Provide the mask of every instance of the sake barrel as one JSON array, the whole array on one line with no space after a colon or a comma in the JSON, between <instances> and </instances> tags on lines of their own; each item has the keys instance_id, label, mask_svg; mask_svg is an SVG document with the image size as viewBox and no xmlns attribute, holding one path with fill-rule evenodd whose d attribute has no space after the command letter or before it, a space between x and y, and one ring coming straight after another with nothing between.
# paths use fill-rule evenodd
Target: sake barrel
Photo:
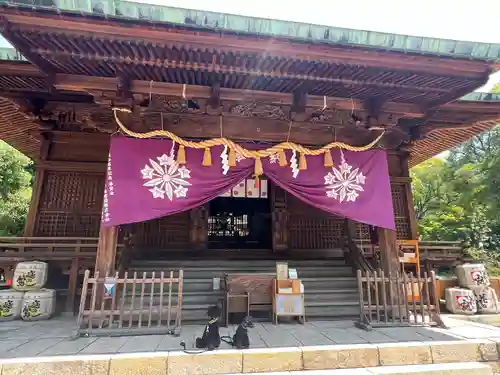
<instances>
[{"instance_id":1,"label":"sake barrel","mask_svg":"<svg viewBox=\"0 0 500 375\"><path fill-rule=\"evenodd\" d=\"M485 286L476 286L471 288L475 296L477 307L478 313L489 314L496 314L499 310L499 304L497 296L495 291L493 288Z\"/></svg>"},{"instance_id":2,"label":"sake barrel","mask_svg":"<svg viewBox=\"0 0 500 375\"><path fill-rule=\"evenodd\" d=\"M55 313L56 295L55 290L51 289L39 289L41 290L26 292L24 296L22 309L21 314L22 319L27 321L34 320L41 320L48 319Z\"/></svg>"},{"instance_id":3,"label":"sake barrel","mask_svg":"<svg viewBox=\"0 0 500 375\"><path fill-rule=\"evenodd\" d=\"M25 291L38 290L42 288L45 284L47 280L48 268L47 263L35 261L29 261L27 262L22 262L18 263L15 269L13 279L13 288L20 291Z\"/></svg>"},{"instance_id":4,"label":"sake barrel","mask_svg":"<svg viewBox=\"0 0 500 375\"><path fill-rule=\"evenodd\" d=\"M454 314L458 314L471 315L475 314L477 311L476 299L472 290L455 287L453 288L446 288L445 293L446 307L448 311Z\"/></svg>"},{"instance_id":5,"label":"sake barrel","mask_svg":"<svg viewBox=\"0 0 500 375\"><path fill-rule=\"evenodd\" d=\"M459 286L465 288L469 288L475 286L489 286L490 284L489 278L486 270L483 264L479 264L475 263L473 264L465 264L457 266L455 271L459 282Z\"/></svg>"},{"instance_id":6,"label":"sake barrel","mask_svg":"<svg viewBox=\"0 0 500 375\"><path fill-rule=\"evenodd\" d=\"M0 321L4 321L17 319L21 317L22 302L24 296L24 292L21 292L11 289L0 291Z\"/></svg>"}]
</instances>

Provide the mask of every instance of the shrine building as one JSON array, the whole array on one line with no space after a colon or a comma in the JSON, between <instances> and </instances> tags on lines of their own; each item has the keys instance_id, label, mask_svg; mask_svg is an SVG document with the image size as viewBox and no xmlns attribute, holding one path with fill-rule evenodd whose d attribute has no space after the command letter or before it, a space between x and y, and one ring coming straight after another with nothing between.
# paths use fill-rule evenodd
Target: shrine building
<instances>
[{"instance_id":1,"label":"shrine building","mask_svg":"<svg viewBox=\"0 0 500 375\"><path fill-rule=\"evenodd\" d=\"M1 33L11 47L0 48L0 138L32 159L37 167L33 192L23 239L2 241L3 263L39 258L58 268L64 277L65 308L75 312L83 271L89 267L102 274L148 272L184 268L184 321L202 319L209 304L217 303L222 294L213 281L228 272L273 272L275 261L287 260L305 283L307 315L320 317L355 316L358 312L355 271L375 261L386 273L399 271L398 243L419 238L413 206L409 169L497 125L500 119L500 95L475 93L500 66L500 44L474 43L355 30L107 0L71 4L64 0L36 0L34 5L19 1L1 1ZM4 251L14 242L18 253Z\"/></svg>"}]
</instances>

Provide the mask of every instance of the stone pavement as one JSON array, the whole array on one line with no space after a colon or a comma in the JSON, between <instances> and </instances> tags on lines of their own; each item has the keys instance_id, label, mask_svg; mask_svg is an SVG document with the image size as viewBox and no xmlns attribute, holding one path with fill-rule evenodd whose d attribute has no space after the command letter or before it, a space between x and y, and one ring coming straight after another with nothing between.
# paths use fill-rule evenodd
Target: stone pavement
<instances>
[{"instance_id":1,"label":"stone pavement","mask_svg":"<svg viewBox=\"0 0 500 375\"><path fill-rule=\"evenodd\" d=\"M477 321L486 321L499 318L498 314L492 315L478 315L470 317L447 314L441 316L442 319L447 328L448 333L457 337L468 339L486 339L500 342L500 328L492 325L480 323Z\"/></svg>"},{"instance_id":2,"label":"stone pavement","mask_svg":"<svg viewBox=\"0 0 500 375\"><path fill-rule=\"evenodd\" d=\"M0 358L12 358L44 356L109 354L174 351L180 350L180 342L185 341L188 347L192 347L195 337L201 335L203 326L184 326L180 337L161 335L118 337L85 337L74 340L69 339L76 326L75 320L67 318L55 318L49 321L37 322L4 322L0 324ZM256 323L254 328L249 331L252 348L272 348L327 345L376 344L399 342L447 341L462 340L464 338L447 334L445 330L420 327L382 328L369 332L354 327L352 321L317 321L304 324L281 324L276 326L271 323ZM221 335L232 335L235 327L221 328ZM225 342L221 349L230 348Z\"/></svg>"}]
</instances>

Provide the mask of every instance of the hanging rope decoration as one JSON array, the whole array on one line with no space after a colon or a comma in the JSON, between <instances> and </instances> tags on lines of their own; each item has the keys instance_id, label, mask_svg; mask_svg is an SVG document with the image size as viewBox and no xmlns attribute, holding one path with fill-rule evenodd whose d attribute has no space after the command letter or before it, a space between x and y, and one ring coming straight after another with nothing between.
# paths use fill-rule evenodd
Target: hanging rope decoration
<instances>
[{"instance_id":1,"label":"hanging rope decoration","mask_svg":"<svg viewBox=\"0 0 500 375\"><path fill-rule=\"evenodd\" d=\"M246 158L251 158L255 159L255 168L254 172L256 179L263 174L263 170L261 158L273 155L278 153L280 166L287 166L285 150L297 151L300 155L299 160L299 170L307 170L307 164L306 155L315 156L324 154L324 163L325 167L331 167L334 165L331 153L331 149L338 148L354 152L360 152L369 150L375 146L383 136L385 131L380 134L377 138L368 144L363 146L354 146L341 142L334 141L318 149L312 149L287 141L262 150L249 150L241 146L226 138L221 137L197 142L185 140L166 130L156 130L143 133L137 133L127 128L119 119L117 113L119 112L130 113L130 109L113 107L112 108L115 120L123 133L131 137L142 139L158 137L166 137L179 144L177 159L178 164L186 164L186 153L185 148L205 149L202 162L203 167L212 165L211 151L211 147L218 146L227 146L229 150L228 162L230 167L236 167L236 153Z\"/></svg>"}]
</instances>

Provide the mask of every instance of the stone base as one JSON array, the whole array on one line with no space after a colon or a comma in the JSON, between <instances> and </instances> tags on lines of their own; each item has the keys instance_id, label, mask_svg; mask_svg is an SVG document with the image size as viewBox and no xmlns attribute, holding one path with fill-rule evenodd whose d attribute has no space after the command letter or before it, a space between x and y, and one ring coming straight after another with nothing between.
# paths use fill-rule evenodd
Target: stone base
<instances>
[{"instance_id":1,"label":"stone base","mask_svg":"<svg viewBox=\"0 0 500 375\"><path fill-rule=\"evenodd\" d=\"M286 375L295 372L313 375L336 374L353 374L377 375L390 374L412 374L491 375L500 361L496 342L485 340L470 340L468 341L399 343L372 345L344 345L290 348L235 350L220 350L198 354L187 354L183 352L163 352L116 355L106 355L12 359L0 361L3 375L59 375L64 374L75 375L218 375L274 372Z\"/></svg>"}]
</instances>

